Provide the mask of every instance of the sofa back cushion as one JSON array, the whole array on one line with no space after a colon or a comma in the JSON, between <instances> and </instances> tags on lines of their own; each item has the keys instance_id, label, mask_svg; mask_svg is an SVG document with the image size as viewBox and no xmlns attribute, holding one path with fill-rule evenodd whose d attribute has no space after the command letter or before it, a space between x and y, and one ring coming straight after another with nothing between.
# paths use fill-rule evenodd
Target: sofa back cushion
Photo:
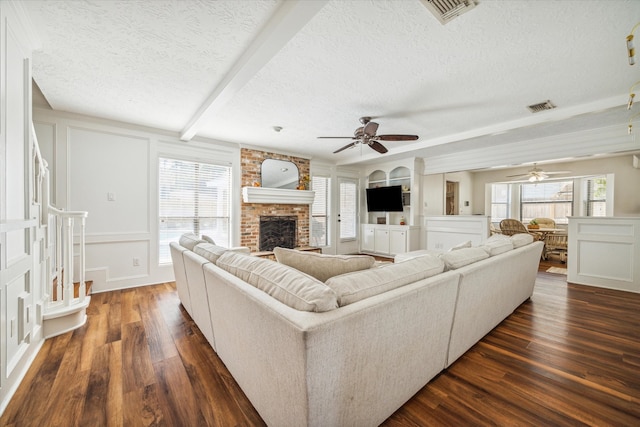
<instances>
[{"instance_id":1,"label":"sofa back cushion","mask_svg":"<svg viewBox=\"0 0 640 427\"><path fill-rule=\"evenodd\" d=\"M215 263L218 258L225 252L227 251L227 248L222 247L209 243L199 243L194 247L193 251L197 254L205 258L209 261Z\"/></svg>"},{"instance_id":2,"label":"sofa back cushion","mask_svg":"<svg viewBox=\"0 0 640 427\"><path fill-rule=\"evenodd\" d=\"M209 243L199 243L194 247L193 252L205 258L210 262L215 263L222 254L227 251L238 252L247 254L251 253L248 247L239 247L227 248L219 246Z\"/></svg>"},{"instance_id":3,"label":"sofa back cushion","mask_svg":"<svg viewBox=\"0 0 640 427\"><path fill-rule=\"evenodd\" d=\"M484 249L479 247L474 247L470 248L465 248L449 252L441 253L440 258L444 263L447 270L453 270L478 261L488 258L489 256L488 252Z\"/></svg>"},{"instance_id":4,"label":"sofa back cushion","mask_svg":"<svg viewBox=\"0 0 640 427\"><path fill-rule=\"evenodd\" d=\"M504 235L500 234L495 234L488 238L485 242L483 247L490 256L494 256L514 249L512 241L509 236Z\"/></svg>"},{"instance_id":5,"label":"sofa back cushion","mask_svg":"<svg viewBox=\"0 0 640 427\"><path fill-rule=\"evenodd\" d=\"M444 263L437 256L426 254L400 263L386 264L380 267L336 276L327 280L326 284L334 290L338 297L338 302L341 307L369 297L439 274L444 271Z\"/></svg>"},{"instance_id":6,"label":"sofa back cushion","mask_svg":"<svg viewBox=\"0 0 640 427\"><path fill-rule=\"evenodd\" d=\"M371 268L375 262L375 258L367 255L327 255L306 251L300 251L286 248L276 247L273 251L276 258L279 263L287 265L307 274L323 282L334 276L352 272Z\"/></svg>"},{"instance_id":7,"label":"sofa back cushion","mask_svg":"<svg viewBox=\"0 0 640 427\"><path fill-rule=\"evenodd\" d=\"M534 240L533 236L531 234L525 233L519 233L512 235L510 238L514 249L516 249L520 247L525 246L533 242Z\"/></svg>"},{"instance_id":8,"label":"sofa back cushion","mask_svg":"<svg viewBox=\"0 0 640 427\"><path fill-rule=\"evenodd\" d=\"M201 243L205 243L205 241L197 237L195 234L191 233L186 233L182 235L181 236L179 240L179 244L183 247L192 251L196 245Z\"/></svg>"},{"instance_id":9,"label":"sofa back cushion","mask_svg":"<svg viewBox=\"0 0 640 427\"><path fill-rule=\"evenodd\" d=\"M303 311L322 312L332 310L338 307L336 293L323 283L312 277L285 265L266 259L226 250L216 261L216 265L270 295L279 301L295 309Z\"/></svg>"}]
</instances>

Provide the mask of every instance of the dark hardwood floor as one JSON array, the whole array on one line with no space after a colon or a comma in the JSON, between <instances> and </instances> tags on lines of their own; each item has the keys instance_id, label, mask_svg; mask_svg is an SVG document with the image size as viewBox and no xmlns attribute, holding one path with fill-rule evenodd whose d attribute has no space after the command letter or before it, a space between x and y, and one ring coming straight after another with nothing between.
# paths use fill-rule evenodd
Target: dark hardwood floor
<instances>
[{"instance_id":1,"label":"dark hardwood floor","mask_svg":"<svg viewBox=\"0 0 640 427\"><path fill-rule=\"evenodd\" d=\"M640 295L566 283L566 276L545 272L549 266L565 267L553 262L542 262L533 296L450 367L435 378L382 425L389 426L464 426L468 425L535 426L565 425L620 426L640 426ZM0 426L257 426L264 424L226 369L179 303L174 284L164 284L93 295L86 325L78 330L47 340L0 420Z\"/></svg>"}]
</instances>

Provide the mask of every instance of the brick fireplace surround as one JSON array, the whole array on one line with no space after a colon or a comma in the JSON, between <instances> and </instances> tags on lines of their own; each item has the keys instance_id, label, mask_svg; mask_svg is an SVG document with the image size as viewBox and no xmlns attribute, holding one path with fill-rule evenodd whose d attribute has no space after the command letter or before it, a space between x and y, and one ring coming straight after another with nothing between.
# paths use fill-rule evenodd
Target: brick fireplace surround
<instances>
[{"instance_id":1,"label":"brick fireplace surround","mask_svg":"<svg viewBox=\"0 0 640 427\"><path fill-rule=\"evenodd\" d=\"M241 202L241 235L240 245L249 247L252 252L259 252L259 238L260 216L297 216L297 239L296 246L309 246L309 227L310 205L245 203ZM310 160L302 158L242 148L241 153L241 166L242 170L241 187L252 186L254 182L261 183L261 164L264 159L273 159L290 161L297 165L300 176L310 174Z\"/></svg>"}]
</instances>

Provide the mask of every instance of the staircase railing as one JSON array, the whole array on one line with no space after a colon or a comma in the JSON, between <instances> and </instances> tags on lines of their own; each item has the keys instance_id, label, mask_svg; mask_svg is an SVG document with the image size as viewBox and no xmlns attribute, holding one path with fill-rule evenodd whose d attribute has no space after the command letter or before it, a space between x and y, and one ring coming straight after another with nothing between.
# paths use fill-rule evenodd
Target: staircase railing
<instances>
[{"instance_id":1,"label":"staircase railing","mask_svg":"<svg viewBox=\"0 0 640 427\"><path fill-rule=\"evenodd\" d=\"M51 226L55 229L55 242L54 246L56 255L53 265L57 282L55 301L52 294L49 302L63 302L66 307L74 301L74 283L79 282L78 302L83 303L86 295L85 264L85 229L87 212L81 211L65 211L49 206L48 211ZM78 242L79 252L79 265L76 273L74 262L74 232L75 228L79 228L79 238ZM75 227L78 221L80 227Z\"/></svg>"},{"instance_id":2,"label":"staircase railing","mask_svg":"<svg viewBox=\"0 0 640 427\"><path fill-rule=\"evenodd\" d=\"M50 187L49 172L46 161L42 157L33 125L32 127L35 181L34 186L34 204L40 206L40 227L47 228L45 235L44 265L48 266L45 276L46 283L44 287L48 302L45 311L62 306L69 306L75 304L84 304L86 295L86 254L85 249L86 243L85 230L88 213L84 211L66 211L51 205L50 200ZM74 259L74 247L77 243L79 264L75 266ZM74 283L79 283L78 297L74 297ZM56 292L52 291L54 281L56 285Z\"/></svg>"}]
</instances>

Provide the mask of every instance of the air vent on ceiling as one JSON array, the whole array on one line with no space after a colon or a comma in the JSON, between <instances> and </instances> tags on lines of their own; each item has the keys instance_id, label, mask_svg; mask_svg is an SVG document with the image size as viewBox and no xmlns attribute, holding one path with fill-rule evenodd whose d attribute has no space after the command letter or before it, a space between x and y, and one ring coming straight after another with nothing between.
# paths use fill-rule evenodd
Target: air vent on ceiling
<instances>
[{"instance_id":1,"label":"air vent on ceiling","mask_svg":"<svg viewBox=\"0 0 640 427\"><path fill-rule=\"evenodd\" d=\"M455 18L473 8L478 4L477 0L420 0L426 6L428 10L432 12L441 23L445 24Z\"/></svg>"},{"instance_id":2,"label":"air vent on ceiling","mask_svg":"<svg viewBox=\"0 0 640 427\"><path fill-rule=\"evenodd\" d=\"M541 103L530 105L527 107L532 113L536 113L541 111L550 110L556 108L556 106L549 100L548 100Z\"/></svg>"}]
</instances>

